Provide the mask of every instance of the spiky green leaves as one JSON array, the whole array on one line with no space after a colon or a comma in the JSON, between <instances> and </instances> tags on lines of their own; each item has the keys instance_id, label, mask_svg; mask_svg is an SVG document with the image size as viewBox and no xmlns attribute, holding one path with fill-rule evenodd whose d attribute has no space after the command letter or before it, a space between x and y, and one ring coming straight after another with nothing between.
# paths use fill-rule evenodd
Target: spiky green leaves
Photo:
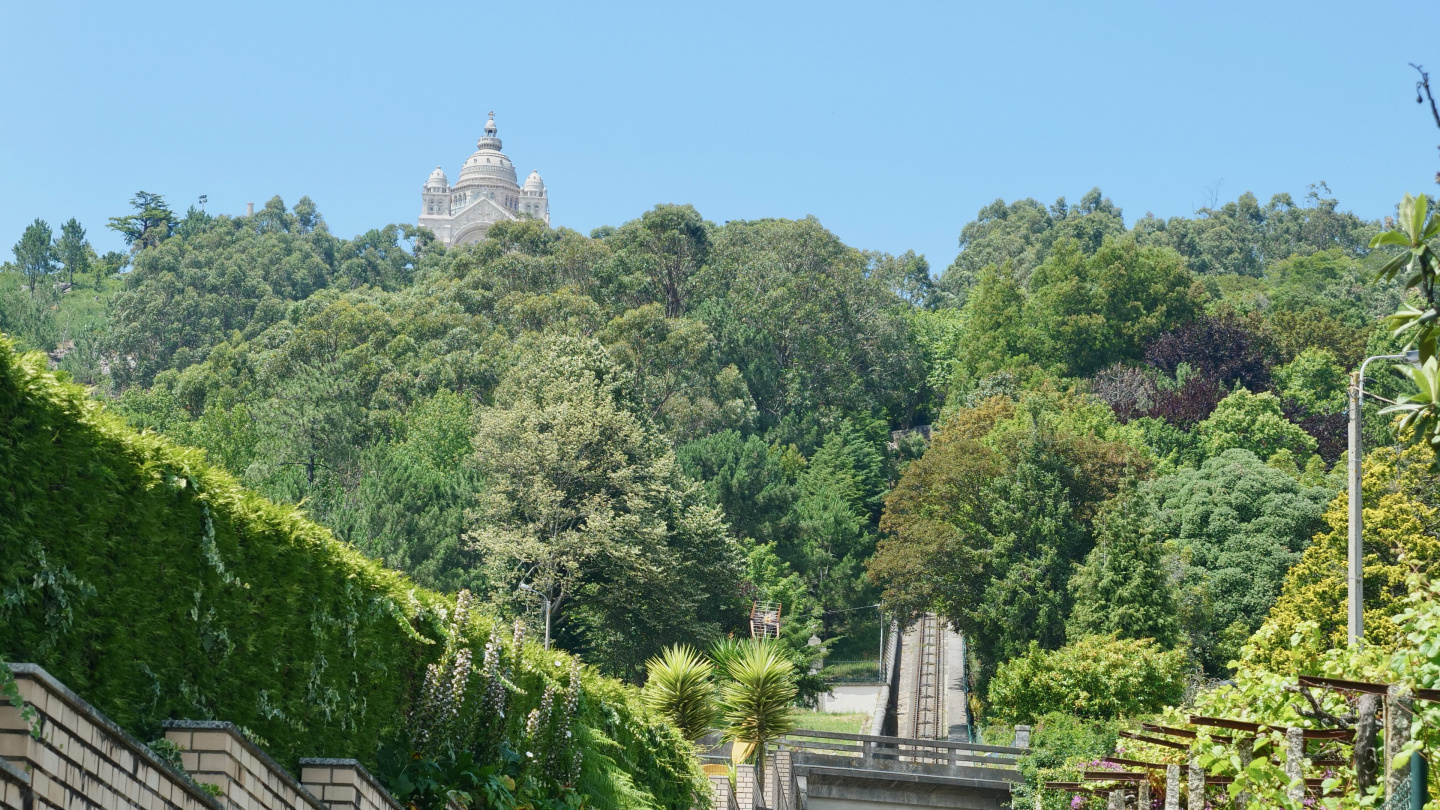
<instances>
[{"instance_id":1,"label":"spiky green leaves","mask_svg":"<svg viewBox=\"0 0 1440 810\"><path fill-rule=\"evenodd\" d=\"M709 730L716 716L715 691L712 679L713 666L691 647L679 644L666 648L660 655L647 660L648 679L642 694L645 703L652 709L666 716L685 738L692 741L697 740Z\"/></svg>"},{"instance_id":2,"label":"spiky green leaves","mask_svg":"<svg viewBox=\"0 0 1440 810\"><path fill-rule=\"evenodd\" d=\"M795 727L792 706L797 694L794 666L772 643L752 642L741 647L728 664L727 671L730 680L721 686L720 710L725 726L725 739L754 743L761 752L765 744L790 732Z\"/></svg>"},{"instance_id":3,"label":"spiky green leaves","mask_svg":"<svg viewBox=\"0 0 1440 810\"><path fill-rule=\"evenodd\" d=\"M1440 236L1440 217L1432 213L1432 201L1424 194L1413 196L1407 193L1399 206L1396 228L1378 234L1370 242L1372 248L1385 246L1401 249L1377 272L1377 280L1394 279L1402 269L1406 272L1405 286L1421 293L1418 305L1405 302L1386 321L1396 338L1410 332L1407 347L1419 350L1420 367L1396 367L1415 385L1415 391L1399 396L1397 403L1381 412L1403 414L1397 430L1415 442L1426 441L1440 460L1440 375L1435 367L1440 341L1440 309L1436 300L1437 275L1440 271L1440 258L1433 244Z\"/></svg>"}]
</instances>

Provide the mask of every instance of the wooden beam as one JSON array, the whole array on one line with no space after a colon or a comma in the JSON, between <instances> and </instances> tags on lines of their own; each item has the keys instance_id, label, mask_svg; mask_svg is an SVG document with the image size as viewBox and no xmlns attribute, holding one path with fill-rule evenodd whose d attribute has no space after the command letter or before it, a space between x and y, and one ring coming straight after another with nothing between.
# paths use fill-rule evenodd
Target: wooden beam
<instances>
[{"instance_id":1,"label":"wooden beam","mask_svg":"<svg viewBox=\"0 0 1440 810\"><path fill-rule=\"evenodd\" d=\"M1302 687L1320 688L1383 695L1387 694L1389 684L1364 682L1304 675L1298 677L1298 685Z\"/></svg>"},{"instance_id":2,"label":"wooden beam","mask_svg":"<svg viewBox=\"0 0 1440 810\"><path fill-rule=\"evenodd\" d=\"M1184 751L1189 751L1190 747L1188 744L1181 743L1170 740L1138 734L1132 732L1120 731L1119 736L1147 743Z\"/></svg>"},{"instance_id":3,"label":"wooden beam","mask_svg":"<svg viewBox=\"0 0 1440 810\"><path fill-rule=\"evenodd\" d=\"M1146 731L1180 737L1186 739L1197 739L1198 735L1195 731L1174 728L1152 724L1142 723L1141 727ZM1223 735L1211 735L1210 739L1219 742L1226 744L1232 743L1233 739L1229 736Z\"/></svg>"},{"instance_id":4,"label":"wooden beam","mask_svg":"<svg viewBox=\"0 0 1440 810\"><path fill-rule=\"evenodd\" d=\"M1188 720L1194 725L1223 728L1256 733L1263 731L1277 731L1283 733L1286 729L1280 726L1264 725L1244 721L1191 715ZM1305 740L1324 740L1349 741L1354 738L1354 729L1303 729L1302 734Z\"/></svg>"},{"instance_id":5,"label":"wooden beam","mask_svg":"<svg viewBox=\"0 0 1440 810\"><path fill-rule=\"evenodd\" d=\"M1137 772L1103 771L1084 771L1083 778L1087 781L1114 781L1137 782L1147 781L1149 777L1147 773Z\"/></svg>"},{"instance_id":6,"label":"wooden beam","mask_svg":"<svg viewBox=\"0 0 1440 810\"><path fill-rule=\"evenodd\" d=\"M1146 731L1180 737L1190 739L1196 739L1197 733L1191 730L1179 729L1148 723L1142 723L1141 727Z\"/></svg>"},{"instance_id":7,"label":"wooden beam","mask_svg":"<svg viewBox=\"0 0 1440 810\"><path fill-rule=\"evenodd\" d=\"M1161 763L1152 763L1136 760L1108 756L1101 759L1102 761L1126 767L1162 770L1166 769L1169 765Z\"/></svg>"}]
</instances>

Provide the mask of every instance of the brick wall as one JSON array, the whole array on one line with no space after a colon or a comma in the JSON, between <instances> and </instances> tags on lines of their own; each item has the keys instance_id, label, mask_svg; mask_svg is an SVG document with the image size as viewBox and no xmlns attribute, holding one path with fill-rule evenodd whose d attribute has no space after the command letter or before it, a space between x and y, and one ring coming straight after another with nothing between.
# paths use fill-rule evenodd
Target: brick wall
<instances>
[{"instance_id":1,"label":"brick wall","mask_svg":"<svg viewBox=\"0 0 1440 810\"><path fill-rule=\"evenodd\" d=\"M333 810L403 810L358 761L351 759L300 759L301 784Z\"/></svg>"},{"instance_id":2,"label":"brick wall","mask_svg":"<svg viewBox=\"0 0 1440 810\"><path fill-rule=\"evenodd\" d=\"M134 739L36 665L4 665L14 673L21 698L35 711L36 738L25 715L7 702L0 702L0 810L403 810L355 759L301 759L303 781L295 779L230 723L210 721L173 721L165 724L165 738L179 747L184 772L176 770L142 743ZM218 786L221 796L211 797L197 782Z\"/></svg>"},{"instance_id":3,"label":"brick wall","mask_svg":"<svg viewBox=\"0 0 1440 810\"><path fill-rule=\"evenodd\" d=\"M119 728L36 665L10 664L21 697L36 710L40 737L36 739L17 708L0 702L0 756L28 776L35 810L131 810L226 810L192 783L159 759L149 748ZM9 796L13 782L2 788Z\"/></svg>"},{"instance_id":4,"label":"brick wall","mask_svg":"<svg viewBox=\"0 0 1440 810\"><path fill-rule=\"evenodd\" d=\"M28 774L5 760L0 758L0 810L30 810L33 802L33 797L30 787L30 779Z\"/></svg>"},{"instance_id":5,"label":"brick wall","mask_svg":"<svg viewBox=\"0 0 1440 810\"><path fill-rule=\"evenodd\" d=\"M738 764L734 767L736 772L735 787L735 797L739 810L754 810L760 800L757 789L755 767L749 764Z\"/></svg>"},{"instance_id":6,"label":"brick wall","mask_svg":"<svg viewBox=\"0 0 1440 810\"><path fill-rule=\"evenodd\" d=\"M250 741L231 723L218 721L169 721L164 725L166 739L178 745L186 771L197 781L219 785L227 808L238 810L328 810L326 806L255 744Z\"/></svg>"}]
</instances>

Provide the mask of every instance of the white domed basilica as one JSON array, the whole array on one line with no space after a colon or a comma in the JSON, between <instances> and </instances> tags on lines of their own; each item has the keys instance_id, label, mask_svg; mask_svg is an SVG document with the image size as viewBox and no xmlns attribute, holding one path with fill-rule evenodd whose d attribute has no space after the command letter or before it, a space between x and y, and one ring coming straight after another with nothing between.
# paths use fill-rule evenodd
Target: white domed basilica
<instances>
[{"instance_id":1,"label":"white domed basilica","mask_svg":"<svg viewBox=\"0 0 1440 810\"><path fill-rule=\"evenodd\" d=\"M447 246L472 243L480 240L494 222L519 219L526 216L550 222L546 188L538 173L532 171L522 187L518 183L514 164L502 152L492 111L474 153L466 160L456 184L451 187L441 168L437 167L428 178L422 192L422 206L418 224L432 231L440 242Z\"/></svg>"}]
</instances>

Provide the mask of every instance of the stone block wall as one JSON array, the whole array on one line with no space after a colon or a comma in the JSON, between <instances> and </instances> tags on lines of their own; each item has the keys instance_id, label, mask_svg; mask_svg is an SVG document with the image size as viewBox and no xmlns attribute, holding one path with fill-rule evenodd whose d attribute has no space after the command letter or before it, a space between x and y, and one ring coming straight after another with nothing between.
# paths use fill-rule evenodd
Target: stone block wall
<instances>
[{"instance_id":1,"label":"stone block wall","mask_svg":"<svg viewBox=\"0 0 1440 810\"><path fill-rule=\"evenodd\" d=\"M119 728L37 665L9 664L22 699L35 709L39 737L32 736L30 724L14 706L0 702L0 756L29 780L33 810L226 810L222 805L160 759L149 748ZM15 778L7 775L2 783L7 802L15 787Z\"/></svg>"},{"instance_id":2,"label":"stone block wall","mask_svg":"<svg viewBox=\"0 0 1440 810\"><path fill-rule=\"evenodd\" d=\"M180 747L185 770L197 781L219 785L226 810L328 810L324 804L262 750L248 739L231 723L218 721L170 721L165 724L165 738Z\"/></svg>"},{"instance_id":3,"label":"stone block wall","mask_svg":"<svg viewBox=\"0 0 1440 810\"><path fill-rule=\"evenodd\" d=\"M0 810L31 810L33 802L33 795L30 789L30 779L28 774L3 759L0 759Z\"/></svg>"},{"instance_id":4,"label":"stone block wall","mask_svg":"<svg viewBox=\"0 0 1440 810\"><path fill-rule=\"evenodd\" d=\"M300 781L306 789L333 810L403 810L358 761L351 759L300 759L301 772Z\"/></svg>"},{"instance_id":5,"label":"stone block wall","mask_svg":"<svg viewBox=\"0 0 1440 810\"><path fill-rule=\"evenodd\" d=\"M739 764L734 767L736 772L735 787L735 799L740 810L754 810L761 801L761 797L758 790L755 767L749 764Z\"/></svg>"},{"instance_id":6,"label":"stone block wall","mask_svg":"<svg viewBox=\"0 0 1440 810\"><path fill-rule=\"evenodd\" d=\"M0 665L13 672L21 699L34 711L33 720L5 701L0 701L0 810L403 810L356 760L322 759L301 760L303 782L296 779L229 723L210 721L174 721L165 724L165 738L179 747L183 772L158 757L149 747L126 733L35 664ZM220 796L211 796L200 785L218 786Z\"/></svg>"}]
</instances>

